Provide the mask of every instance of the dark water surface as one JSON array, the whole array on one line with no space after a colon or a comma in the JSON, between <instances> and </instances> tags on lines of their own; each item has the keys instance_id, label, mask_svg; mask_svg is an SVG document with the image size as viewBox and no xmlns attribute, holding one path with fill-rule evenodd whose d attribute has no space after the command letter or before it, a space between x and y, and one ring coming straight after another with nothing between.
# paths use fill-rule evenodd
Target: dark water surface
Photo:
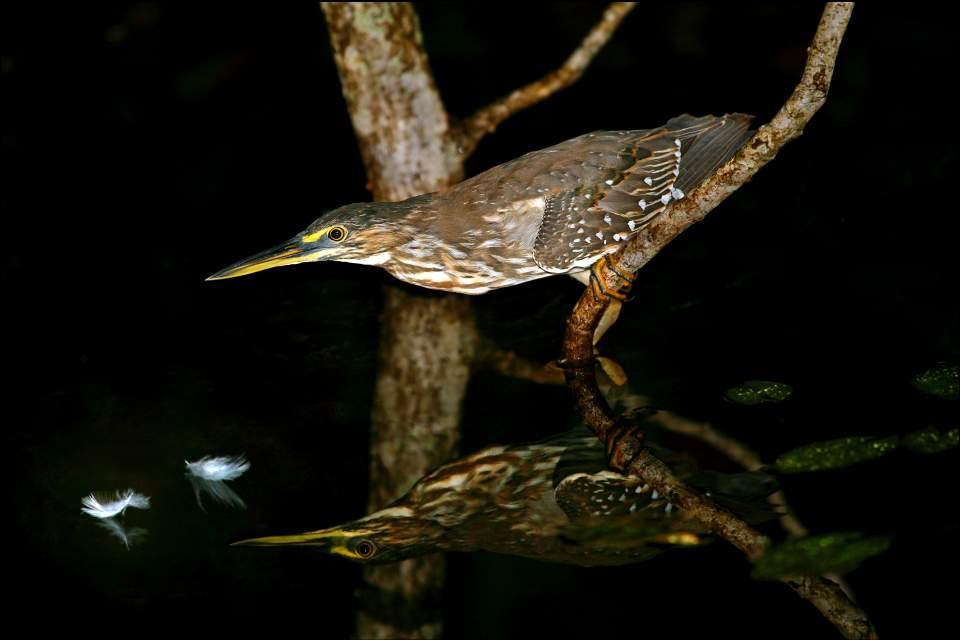
<instances>
[{"instance_id":1,"label":"dark water surface","mask_svg":"<svg viewBox=\"0 0 960 640\"><path fill-rule=\"evenodd\" d=\"M315 529L358 517L366 504L368 418L376 366L382 273L353 265L305 265L228 282L202 282L214 270L293 235L327 208L365 198L363 174L326 43L323 20L315 7L139 4L0 20L11 32L2 81L13 89L13 118L3 124L2 156L12 159L0 197L9 230L2 265L13 416L4 429L13 455L12 611L43 626L79 628L100 621L179 626L189 621L239 632L254 623L304 624L323 638L350 634L360 571L353 563L304 550L246 550L227 546L238 538ZM712 217L682 236L640 274L635 297L602 347L627 369L634 389L676 413L705 420L753 445L767 459L816 439L903 433L932 425L957 425L957 403L923 395L909 385L912 374L960 356L954 205L946 199L957 171L956 133L943 109L942 83L955 67L955 35L934 16L885 14L858 7L827 106L802 137ZM449 637L658 637L727 631L744 638L830 637L831 630L810 607L779 585L751 581L743 558L721 543L627 567L586 569L483 554L451 556L446 604ZM591 129L651 127L680 112L747 111L768 119L798 77L818 9L748 6L737 14L699 5L639 8L579 86L503 125L470 162L471 173ZM800 517L816 532L849 530L895 535L892 550L850 574L849 581L885 637L922 636L950 620L957 588L935 580L956 570L958 522L952 491L957 453L934 456L899 454L851 469L782 479ZM516 9L503 21L490 9L431 3L421 8L426 44L449 109L462 115L547 70L563 58L598 13L597 6L563 4ZM461 450L540 438L576 424L567 392L479 373L467 393ZM564 319L581 287L565 278L553 278L476 299L482 332L531 359L547 362L558 353ZM182 465L203 455L244 453L253 467L232 485L249 509L199 508ZM129 549L79 510L82 495L130 486L152 497L150 511L128 511L123 523L149 532ZM745 408L723 400L725 390L752 378L792 384L795 396L781 404ZM656 68L670 83L654 91L636 74Z\"/></svg>"}]
</instances>

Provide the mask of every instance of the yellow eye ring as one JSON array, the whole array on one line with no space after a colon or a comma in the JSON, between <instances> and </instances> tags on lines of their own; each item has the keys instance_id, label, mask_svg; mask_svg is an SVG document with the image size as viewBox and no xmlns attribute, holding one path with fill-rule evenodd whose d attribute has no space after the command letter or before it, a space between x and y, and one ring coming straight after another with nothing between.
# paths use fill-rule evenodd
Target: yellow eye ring
<instances>
[{"instance_id":1,"label":"yellow eye ring","mask_svg":"<svg viewBox=\"0 0 960 640\"><path fill-rule=\"evenodd\" d=\"M355 548L355 552L362 558L366 559L372 557L376 551L376 546L372 541L364 539L358 542Z\"/></svg>"},{"instance_id":2,"label":"yellow eye ring","mask_svg":"<svg viewBox=\"0 0 960 640\"><path fill-rule=\"evenodd\" d=\"M327 236L331 241L336 242L342 242L346 238L347 234L347 230L342 226L334 226L327 232Z\"/></svg>"}]
</instances>

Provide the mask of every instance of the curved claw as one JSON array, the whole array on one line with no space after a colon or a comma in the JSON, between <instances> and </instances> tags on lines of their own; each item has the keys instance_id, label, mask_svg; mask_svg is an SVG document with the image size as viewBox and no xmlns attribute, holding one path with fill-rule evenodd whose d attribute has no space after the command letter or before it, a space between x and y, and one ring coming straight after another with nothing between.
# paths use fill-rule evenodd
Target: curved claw
<instances>
[{"instance_id":1,"label":"curved claw","mask_svg":"<svg viewBox=\"0 0 960 640\"><path fill-rule=\"evenodd\" d=\"M616 386L622 386L626 384L628 380L626 372L620 364L609 358L601 356L596 357L597 362L603 371Z\"/></svg>"},{"instance_id":2,"label":"curved claw","mask_svg":"<svg viewBox=\"0 0 960 640\"><path fill-rule=\"evenodd\" d=\"M617 320L619 316L623 303L616 299L612 299L602 315L594 332L593 341L593 345L597 345L602 337Z\"/></svg>"}]
</instances>

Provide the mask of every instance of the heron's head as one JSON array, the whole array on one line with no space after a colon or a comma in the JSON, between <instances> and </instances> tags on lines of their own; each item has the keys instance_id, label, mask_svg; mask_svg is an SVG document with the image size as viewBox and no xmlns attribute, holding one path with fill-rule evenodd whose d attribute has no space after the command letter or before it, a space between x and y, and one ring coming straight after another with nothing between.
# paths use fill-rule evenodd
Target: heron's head
<instances>
[{"instance_id":1,"label":"heron's head","mask_svg":"<svg viewBox=\"0 0 960 640\"><path fill-rule=\"evenodd\" d=\"M307 262L334 261L379 265L389 262L392 249L410 239L411 215L421 210L422 196L404 202L390 203L379 202L350 204L331 211L316 220L303 231L286 242L249 257L225 268L206 279L217 280L238 277L277 267Z\"/></svg>"}]
</instances>

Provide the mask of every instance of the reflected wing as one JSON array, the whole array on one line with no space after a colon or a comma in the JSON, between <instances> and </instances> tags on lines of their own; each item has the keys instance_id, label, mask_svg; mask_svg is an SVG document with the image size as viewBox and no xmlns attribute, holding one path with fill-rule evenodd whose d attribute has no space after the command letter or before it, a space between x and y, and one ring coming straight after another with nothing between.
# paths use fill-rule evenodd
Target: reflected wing
<instances>
[{"instance_id":1,"label":"reflected wing","mask_svg":"<svg viewBox=\"0 0 960 640\"><path fill-rule=\"evenodd\" d=\"M571 521L599 517L637 515L653 521L662 520L672 515L666 511L667 503L661 497L653 498L653 492L638 479L626 476L610 471L602 471L595 473L576 473L568 476L559 483L555 490L556 501Z\"/></svg>"}]
</instances>

